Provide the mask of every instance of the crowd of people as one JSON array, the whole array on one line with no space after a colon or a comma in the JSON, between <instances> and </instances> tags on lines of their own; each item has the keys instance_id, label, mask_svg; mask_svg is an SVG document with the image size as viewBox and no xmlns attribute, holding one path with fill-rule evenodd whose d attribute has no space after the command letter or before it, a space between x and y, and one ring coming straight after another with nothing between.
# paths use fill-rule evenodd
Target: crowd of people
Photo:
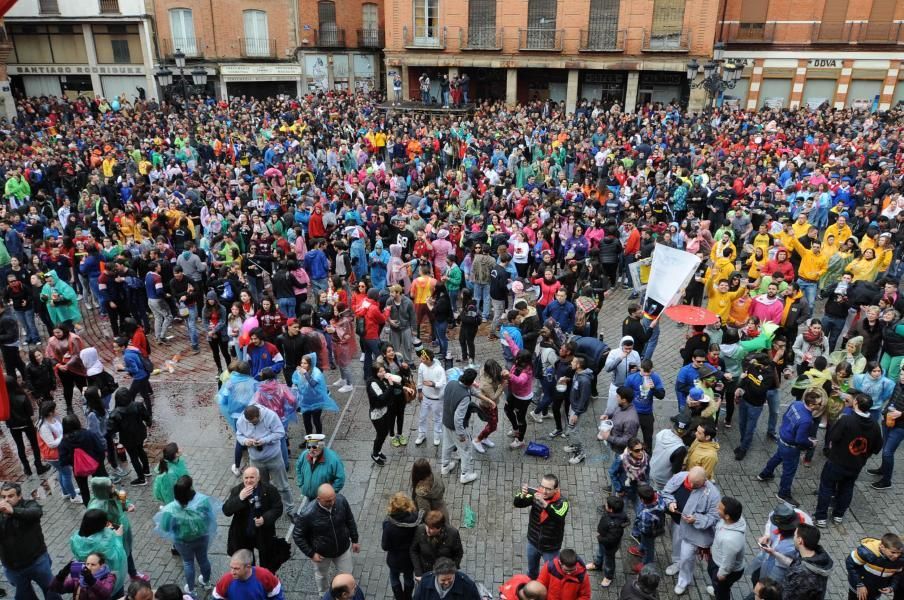
<instances>
[{"instance_id":1,"label":"crowd of people","mask_svg":"<svg viewBox=\"0 0 904 600\"><path fill-rule=\"evenodd\" d=\"M633 115L583 100L571 115L551 101L514 106L479 101L470 115L382 112L374 96L331 93L305 97L193 99L183 108L149 101L23 98L16 121L0 126L4 201L0 211L0 340L10 412L7 422L26 476L55 471L62 497L87 509L69 542L74 559L55 574L41 532L42 507L12 481L0 487L0 557L19 600L30 599L32 582L51 595L167 600L209 589L215 598L278 598L283 594L277 573L292 551L275 529L286 515L295 547L313 563L316 587L328 599L365 598L351 572L361 543L352 505L341 493L346 477L342 458L327 442L321 417L363 387L374 435L370 458L379 468L389 463L383 447L407 447L406 414L417 413L415 446L440 446L438 464L419 458L411 468L411 487L389 497L381 542L395 599L486 598L487 588L459 570L465 552L444 499L445 479L457 470L461 486L479 480L482 456L498 444L541 456L557 443L573 466L605 447L609 487L601 492L598 540L565 540L570 504L554 472L518 489L512 508L529 508L525 573L492 585L506 600L590 599L594 570L606 589L619 579L616 557L629 530L634 577L622 583L620 599L658 598L667 576L680 596L694 583L697 560L705 559L710 594L722 600L748 575L757 600L823 599L834 562L819 542L848 512L855 483L872 455L881 454L873 490L891 489L895 450L904 438L904 298L899 291L904 244L900 108L879 114L849 110L686 113L677 105L646 105ZM197 491L177 444L167 445L153 475L144 443L154 422L154 360L173 343L175 329L183 327L193 353L210 352L217 371L217 406L234 435L232 473L241 479L224 500ZM696 254L702 262L683 290L683 303L707 307L715 322L689 327L672 391L653 361L663 323L645 314L635 262L652 257L659 244ZM749 557L743 497L724 496L718 487L719 441L737 425L736 461L747 459L764 408L774 453L755 478L767 484L781 467L776 506ZM133 560L128 488L153 482L155 530L184 561L185 585L151 588ZM902 597L903 542L896 534L864 539L845 560L850 598ZM799 464L809 466L819 445L826 455L811 516L791 494ZM231 570L216 582L207 556L219 513L231 518L227 544ZM600 336L599 315L613 293L629 302L619 338ZM87 319L111 334L118 354L105 362L83 331ZM442 104L469 102L467 80L441 84ZM289 434L300 413L304 432L292 487ZM661 574L654 553L660 536L671 536L671 558ZM478 334L499 344L491 355L476 356ZM655 415L672 417L669 427L657 430ZM600 376L610 384L596 408ZM496 434L502 408L508 435ZM782 413L782 389L794 398Z\"/></svg>"}]
</instances>

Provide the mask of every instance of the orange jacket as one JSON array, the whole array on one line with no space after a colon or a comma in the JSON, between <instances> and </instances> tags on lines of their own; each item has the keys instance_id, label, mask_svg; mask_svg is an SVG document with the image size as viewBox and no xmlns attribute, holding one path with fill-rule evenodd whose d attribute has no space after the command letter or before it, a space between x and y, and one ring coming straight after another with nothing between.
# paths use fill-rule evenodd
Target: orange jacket
<instances>
[{"instance_id":1,"label":"orange jacket","mask_svg":"<svg viewBox=\"0 0 904 600\"><path fill-rule=\"evenodd\" d=\"M566 574L562 569L560 559L557 557L552 560L548 561L542 566L538 581L547 588L547 600L591 600L591 590L590 577L583 562L579 560L574 572Z\"/></svg>"}]
</instances>

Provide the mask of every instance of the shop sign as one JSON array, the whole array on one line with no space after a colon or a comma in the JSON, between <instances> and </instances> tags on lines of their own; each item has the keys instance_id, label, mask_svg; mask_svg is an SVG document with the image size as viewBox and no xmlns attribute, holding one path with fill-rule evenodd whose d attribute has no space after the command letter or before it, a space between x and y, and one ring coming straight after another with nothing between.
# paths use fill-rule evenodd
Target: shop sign
<instances>
[{"instance_id":1,"label":"shop sign","mask_svg":"<svg viewBox=\"0 0 904 600\"><path fill-rule=\"evenodd\" d=\"M140 66L99 66L77 65L7 65L8 74L15 75L35 74L50 75L70 75L89 74L114 75L145 75L145 69Z\"/></svg>"}]
</instances>

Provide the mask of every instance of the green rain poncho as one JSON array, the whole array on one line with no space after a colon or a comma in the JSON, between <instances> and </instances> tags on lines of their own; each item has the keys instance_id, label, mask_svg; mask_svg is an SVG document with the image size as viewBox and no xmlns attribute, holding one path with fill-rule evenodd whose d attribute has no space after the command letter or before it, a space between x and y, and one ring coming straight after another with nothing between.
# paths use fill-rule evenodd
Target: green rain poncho
<instances>
[{"instance_id":1,"label":"green rain poncho","mask_svg":"<svg viewBox=\"0 0 904 600\"><path fill-rule=\"evenodd\" d=\"M45 273L45 277L52 278L53 284L45 283L41 291L41 299L46 305L52 322L56 325L69 321L73 323L79 323L83 320L78 307L78 299L77 295L70 285L60 280L55 270L50 270ZM54 293L57 298L54 302Z\"/></svg>"},{"instance_id":2,"label":"green rain poncho","mask_svg":"<svg viewBox=\"0 0 904 600\"><path fill-rule=\"evenodd\" d=\"M114 529L122 525L123 529L122 542L127 555L131 553L132 547L132 534L130 521L126 511L133 504L127 500L123 503L116 495L111 479L107 477L91 477L89 481L92 497L86 509L98 509L106 512L108 521L112 524Z\"/></svg>"},{"instance_id":3,"label":"green rain poncho","mask_svg":"<svg viewBox=\"0 0 904 600\"><path fill-rule=\"evenodd\" d=\"M191 542L205 536L209 537L209 544L215 539L217 528L216 516L221 510L223 505L219 501L196 491L194 497L184 506L175 500L165 506L154 516L155 530L157 534L173 543Z\"/></svg>"},{"instance_id":4,"label":"green rain poncho","mask_svg":"<svg viewBox=\"0 0 904 600\"><path fill-rule=\"evenodd\" d=\"M74 557L80 561L85 561L90 553L99 552L104 554L110 570L116 574L116 582L112 597L119 598L125 583L128 579L127 566L127 557L121 536L117 535L115 531L109 528L105 528L99 532L87 537L80 536L77 529L70 538L70 549Z\"/></svg>"},{"instance_id":5,"label":"green rain poncho","mask_svg":"<svg viewBox=\"0 0 904 600\"><path fill-rule=\"evenodd\" d=\"M167 467L167 471L156 476L153 486L153 496L163 507L174 501L173 488L177 480L184 475L189 475L188 470L183 458L180 456L174 461L166 461Z\"/></svg>"}]
</instances>

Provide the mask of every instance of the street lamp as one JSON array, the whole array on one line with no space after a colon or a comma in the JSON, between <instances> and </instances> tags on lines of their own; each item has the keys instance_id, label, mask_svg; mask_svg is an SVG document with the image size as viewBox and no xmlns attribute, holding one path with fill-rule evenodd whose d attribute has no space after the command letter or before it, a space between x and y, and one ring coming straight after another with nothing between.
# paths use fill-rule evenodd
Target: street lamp
<instances>
[{"instance_id":1,"label":"street lamp","mask_svg":"<svg viewBox=\"0 0 904 600\"><path fill-rule=\"evenodd\" d=\"M185 73L186 61L186 55L178 48L173 56L176 68L178 69L179 80L183 101L183 105L186 116L189 116L188 93L188 80ZM168 88L174 84L174 73L164 66L155 74L159 84L163 88ZM206 87L208 75L206 70L202 68L197 68L190 73L194 85L198 87ZM194 143L194 127L189 127L190 143Z\"/></svg>"},{"instance_id":2,"label":"street lamp","mask_svg":"<svg viewBox=\"0 0 904 600\"><path fill-rule=\"evenodd\" d=\"M713 46L713 58L702 66L703 78L700 82L693 82L702 68L696 59L692 59L686 64L688 82L691 88L698 88L702 87L706 90L708 98L708 104L711 109L715 105L715 99L726 89L733 89L741 78L743 66L724 60L724 45L720 41Z\"/></svg>"}]
</instances>

